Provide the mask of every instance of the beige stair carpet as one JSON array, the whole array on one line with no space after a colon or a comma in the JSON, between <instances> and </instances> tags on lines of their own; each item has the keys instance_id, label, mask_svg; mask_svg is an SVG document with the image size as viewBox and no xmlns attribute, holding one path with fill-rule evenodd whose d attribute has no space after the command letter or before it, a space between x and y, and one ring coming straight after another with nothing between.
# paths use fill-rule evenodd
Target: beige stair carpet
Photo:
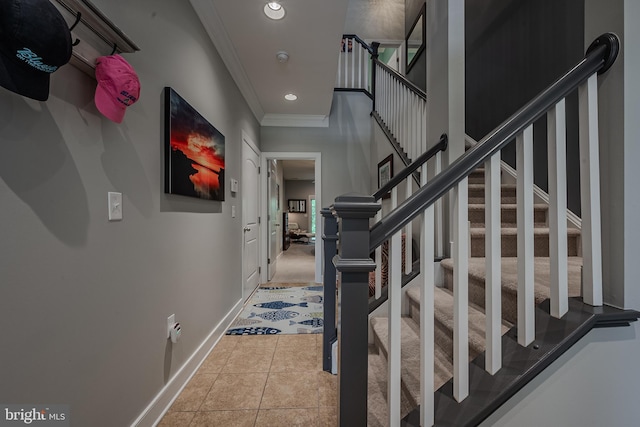
<instances>
[{"instance_id":1,"label":"beige stair carpet","mask_svg":"<svg viewBox=\"0 0 640 427\"><path fill-rule=\"evenodd\" d=\"M469 354L471 360L485 350L485 328L484 303L485 299L484 216L484 170L479 168L470 175L469 194L469 219L471 223L471 257L469 261ZM502 251L501 272L503 324L502 329L503 334L517 322L517 262L516 193L515 185L502 185L501 193ZM441 262L445 278L445 289L435 289L434 301L435 307L435 384L436 389L452 378L453 326L453 298L452 294L453 260L446 259ZM401 375L403 416L418 405L420 392L419 377L419 326L420 292L419 287L407 291L411 317L402 318L402 362ZM375 346L370 350L369 385L370 399L368 417L370 426L387 426L386 390L388 318L371 318ZM548 207L537 203L534 207L534 261L535 299L537 304L549 297L549 231L546 218ZM580 285L582 259L578 256L580 231L569 229L568 234L568 254L569 296L581 295ZM379 393L375 390L385 390Z\"/></svg>"}]
</instances>

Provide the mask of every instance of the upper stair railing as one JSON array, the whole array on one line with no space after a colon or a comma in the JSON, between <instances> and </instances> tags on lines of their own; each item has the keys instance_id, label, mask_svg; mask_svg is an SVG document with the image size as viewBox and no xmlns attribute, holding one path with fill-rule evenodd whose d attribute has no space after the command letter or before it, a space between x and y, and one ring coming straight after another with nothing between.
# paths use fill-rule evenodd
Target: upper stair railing
<instances>
[{"instance_id":1,"label":"upper stair railing","mask_svg":"<svg viewBox=\"0 0 640 427\"><path fill-rule=\"evenodd\" d=\"M343 36L338 62L338 69L336 79L335 89L339 91L360 91L373 98L374 90L372 86L371 63L371 57L376 54L371 46L370 46L356 35L350 34Z\"/></svg>"},{"instance_id":2,"label":"upper stair railing","mask_svg":"<svg viewBox=\"0 0 640 427\"><path fill-rule=\"evenodd\" d=\"M401 230L410 222L420 216L422 292L420 311L421 369L420 426L433 425L439 411L456 404L462 406L470 393L468 326L468 175L478 167L485 164L486 224L486 339L485 370L493 376L502 367L500 248L500 181L499 172L500 150L515 139L517 164L517 238L518 278L517 343L529 351L535 337L544 343L546 331L535 331L533 195L533 121L546 114L548 120L550 220L550 315L560 319L568 310L566 202L565 96L578 89L582 219L583 301L592 306L602 305L602 265L600 233L600 210L597 75L606 71L615 61L619 48L617 36L606 33L591 44L584 59L428 182L426 165L420 173L423 186L391 212L370 228L370 221L382 206L373 196L349 194L337 198L329 214L337 217L338 254L334 257L336 246L325 245L325 260L332 258L339 276L338 299L338 419L341 426L367 426L368 275L377 267L369 254L390 238L390 277L400 276ZM442 398L437 406L434 397L434 235L434 204L451 191L454 313L452 401ZM401 364L400 355L401 288L390 278L389 301L388 390L387 394L389 425L400 425Z\"/></svg>"},{"instance_id":3,"label":"upper stair railing","mask_svg":"<svg viewBox=\"0 0 640 427\"><path fill-rule=\"evenodd\" d=\"M343 36L343 42L339 60L335 91L362 91L373 99L373 116L378 122L405 164L409 165L412 161L427 150L426 127L426 93L379 59L379 43L375 42L369 45L357 36L350 34Z\"/></svg>"}]
</instances>

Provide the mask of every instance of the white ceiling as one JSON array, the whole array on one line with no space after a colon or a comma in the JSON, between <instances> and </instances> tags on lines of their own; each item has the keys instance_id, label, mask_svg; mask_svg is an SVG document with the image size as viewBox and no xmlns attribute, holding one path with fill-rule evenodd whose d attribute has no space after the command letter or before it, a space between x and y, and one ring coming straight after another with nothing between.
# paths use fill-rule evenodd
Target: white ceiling
<instances>
[{"instance_id":1,"label":"white ceiling","mask_svg":"<svg viewBox=\"0 0 640 427\"><path fill-rule=\"evenodd\" d=\"M284 180L300 180L315 181L315 160L280 160L283 171L283 176Z\"/></svg>"},{"instance_id":2,"label":"white ceiling","mask_svg":"<svg viewBox=\"0 0 640 427\"><path fill-rule=\"evenodd\" d=\"M263 11L267 0L190 0L225 63L257 118L263 125L267 125L291 119L306 122L323 122L329 114L335 80L340 42L344 27L348 0L282 0L281 4L286 10L285 18L277 21L267 18ZM276 53L283 50L289 53L289 61L283 64L277 61ZM299 99L294 102L286 101L283 96L288 93L295 93Z\"/></svg>"},{"instance_id":3,"label":"white ceiling","mask_svg":"<svg viewBox=\"0 0 640 427\"><path fill-rule=\"evenodd\" d=\"M340 42L343 33L355 33L367 39L374 39L376 32L370 29L378 28L379 40L402 39L404 32L404 0L280 0L286 11L285 17L277 22L267 18L263 11L267 0L190 0L192 5L239 88L259 122L264 126L327 126L336 75ZM290 59L285 64L278 62L276 53L283 50L288 52ZM286 101L283 96L288 93L295 93L299 99L294 102Z\"/></svg>"},{"instance_id":4,"label":"white ceiling","mask_svg":"<svg viewBox=\"0 0 640 427\"><path fill-rule=\"evenodd\" d=\"M264 126L327 126L335 83L340 43L343 34L357 34L361 39L400 43L404 36L404 0L280 0L287 13L281 21L270 20L262 13L267 0L190 0L212 41L258 121ZM314 180L314 161L286 160L282 162L285 179ZM283 50L289 53L290 59L284 64L277 62L276 53ZM284 95L291 92L299 96L296 102L285 101Z\"/></svg>"}]
</instances>

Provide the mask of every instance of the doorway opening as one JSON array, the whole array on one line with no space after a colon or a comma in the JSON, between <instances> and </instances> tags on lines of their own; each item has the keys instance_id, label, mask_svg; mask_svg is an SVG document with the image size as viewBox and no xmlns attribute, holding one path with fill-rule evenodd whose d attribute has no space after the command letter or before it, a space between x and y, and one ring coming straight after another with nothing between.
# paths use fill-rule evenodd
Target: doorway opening
<instances>
[{"instance_id":1,"label":"doorway opening","mask_svg":"<svg viewBox=\"0 0 640 427\"><path fill-rule=\"evenodd\" d=\"M322 283L322 257L321 244L322 228L320 211L321 203L321 153L263 152L261 158L261 168L269 173L262 175L262 217L266 219L264 228L263 251L262 269L264 273L262 282L294 279L298 276L297 269L302 279L310 277L317 283ZM301 257L296 261L292 260L296 257ZM301 261L306 260L306 267Z\"/></svg>"}]
</instances>

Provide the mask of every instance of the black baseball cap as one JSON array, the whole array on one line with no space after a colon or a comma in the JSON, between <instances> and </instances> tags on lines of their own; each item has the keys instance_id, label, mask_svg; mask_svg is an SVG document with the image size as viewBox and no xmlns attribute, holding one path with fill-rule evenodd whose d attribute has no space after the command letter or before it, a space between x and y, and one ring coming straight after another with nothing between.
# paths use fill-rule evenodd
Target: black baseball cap
<instances>
[{"instance_id":1,"label":"black baseball cap","mask_svg":"<svg viewBox=\"0 0 640 427\"><path fill-rule=\"evenodd\" d=\"M70 60L72 52L71 34L66 22L54 5L48 0L0 0L0 86L19 94L37 100L44 101L48 99L50 74Z\"/></svg>"}]
</instances>

